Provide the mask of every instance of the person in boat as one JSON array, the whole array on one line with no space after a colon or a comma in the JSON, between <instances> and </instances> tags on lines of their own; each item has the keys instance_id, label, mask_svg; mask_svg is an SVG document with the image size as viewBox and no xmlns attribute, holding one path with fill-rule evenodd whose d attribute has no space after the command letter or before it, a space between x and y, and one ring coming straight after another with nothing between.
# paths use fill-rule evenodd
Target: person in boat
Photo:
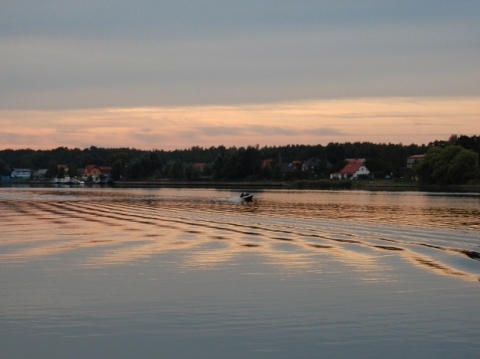
<instances>
[{"instance_id":1,"label":"person in boat","mask_svg":"<svg viewBox=\"0 0 480 359\"><path fill-rule=\"evenodd\" d=\"M247 201L251 201L253 196L247 192L242 192L242 195L241 193L240 198Z\"/></svg>"}]
</instances>

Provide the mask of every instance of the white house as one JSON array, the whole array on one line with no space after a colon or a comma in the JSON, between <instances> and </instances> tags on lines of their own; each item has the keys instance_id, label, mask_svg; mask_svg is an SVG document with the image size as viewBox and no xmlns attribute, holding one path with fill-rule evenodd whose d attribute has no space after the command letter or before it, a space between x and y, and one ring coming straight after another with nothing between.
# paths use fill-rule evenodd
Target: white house
<instances>
[{"instance_id":1,"label":"white house","mask_svg":"<svg viewBox=\"0 0 480 359\"><path fill-rule=\"evenodd\" d=\"M16 179L30 179L32 174L32 170L30 169L19 168L15 168L12 172L11 174L11 178Z\"/></svg>"},{"instance_id":2,"label":"white house","mask_svg":"<svg viewBox=\"0 0 480 359\"><path fill-rule=\"evenodd\" d=\"M343 169L340 172L331 174L330 177L332 179L356 179L361 176L366 176L370 175L370 171L368 169L364 164L366 159L360 158L358 159L346 159L347 163Z\"/></svg>"}]
</instances>

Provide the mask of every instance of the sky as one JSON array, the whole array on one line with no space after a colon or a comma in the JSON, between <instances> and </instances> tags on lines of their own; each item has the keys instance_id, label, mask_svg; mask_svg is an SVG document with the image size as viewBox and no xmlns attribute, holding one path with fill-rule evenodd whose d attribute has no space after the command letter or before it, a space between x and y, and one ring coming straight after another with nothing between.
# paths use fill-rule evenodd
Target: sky
<instances>
[{"instance_id":1,"label":"sky","mask_svg":"<svg viewBox=\"0 0 480 359\"><path fill-rule=\"evenodd\" d=\"M93 1L45 0L2 0L0 15L0 149L17 148L51 149L61 146L83 148L92 146L171 150L190 147L307 144L366 141L381 143L423 144L455 134L480 135L480 1L408 0L360 0L356 1L334 0L171 0L97 0Z\"/></svg>"}]
</instances>

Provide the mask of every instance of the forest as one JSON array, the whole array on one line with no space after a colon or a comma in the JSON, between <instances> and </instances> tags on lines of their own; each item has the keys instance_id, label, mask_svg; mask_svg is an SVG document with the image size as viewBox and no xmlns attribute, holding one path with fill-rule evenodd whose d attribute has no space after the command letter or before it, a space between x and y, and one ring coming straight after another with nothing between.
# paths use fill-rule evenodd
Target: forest
<instances>
[{"instance_id":1,"label":"forest","mask_svg":"<svg viewBox=\"0 0 480 359\"><path fill-rule=\"evenodd\" d=\"M371 173L370 179L399 178L415 179L423 183L440 184L455 184L476 183L480 181L479 161L480 151L480 136L453 135L447 140L437 140L425 145L359 142L351 143L329 143L325 146L321 145L293 145L266 147L253 146L237 147L214 146L206 148L196 146L186 149L169 151L159 150L142 150L131 148L104 148L92 146L84 149L61 147L50 150L18 149L8 149L0 150L0 175L8 176L14 168L47 169L47 176L53 177L58 175L58 165L68 165L70 176L76 176L86 165L93 165L110 167L113 180L137 181L160 180L172 180L193 181L197 180L228 181L287 181L303 179L313 180L328 179L331 173L338 171L344 166L346 158L365 158L365 164ZM406 166L407 156L425 154L425 158L411 169Z\"/></svg>"}]
</instances>

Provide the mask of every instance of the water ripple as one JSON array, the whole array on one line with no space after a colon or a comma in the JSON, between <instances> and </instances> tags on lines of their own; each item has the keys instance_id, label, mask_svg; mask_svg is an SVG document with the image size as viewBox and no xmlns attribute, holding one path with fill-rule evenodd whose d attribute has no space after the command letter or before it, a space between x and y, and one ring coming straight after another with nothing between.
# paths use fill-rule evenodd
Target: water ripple
<instances>
[{"instance_id":1,"label":"water ripple","mask_svg":"<svg viewBox=\"0 0 480 359\"><path fill-rule=\"evenodd\" d=\"M335 262L349 268L364 280L387 280L397 267L392 257L437 274L476 281L480 279L479 211L478 198L451 198L420 196L416 194L371 196L360 193L313 193L267 192L258 195L253 203L245 204L221 191L134 191L130 190L78 191L45 190L17 191L1 190L0 195L0 225L2 229L0 263L18 263L44 259L76 252L78 266L105 266L151 259L161 254L175 251L184 253L184 261L180 264L186 268L206 268L234 262L236 257L251 254L263 257L266 263L296 270L326 271L325 263Z\"/></svg>"}]
</instances>

